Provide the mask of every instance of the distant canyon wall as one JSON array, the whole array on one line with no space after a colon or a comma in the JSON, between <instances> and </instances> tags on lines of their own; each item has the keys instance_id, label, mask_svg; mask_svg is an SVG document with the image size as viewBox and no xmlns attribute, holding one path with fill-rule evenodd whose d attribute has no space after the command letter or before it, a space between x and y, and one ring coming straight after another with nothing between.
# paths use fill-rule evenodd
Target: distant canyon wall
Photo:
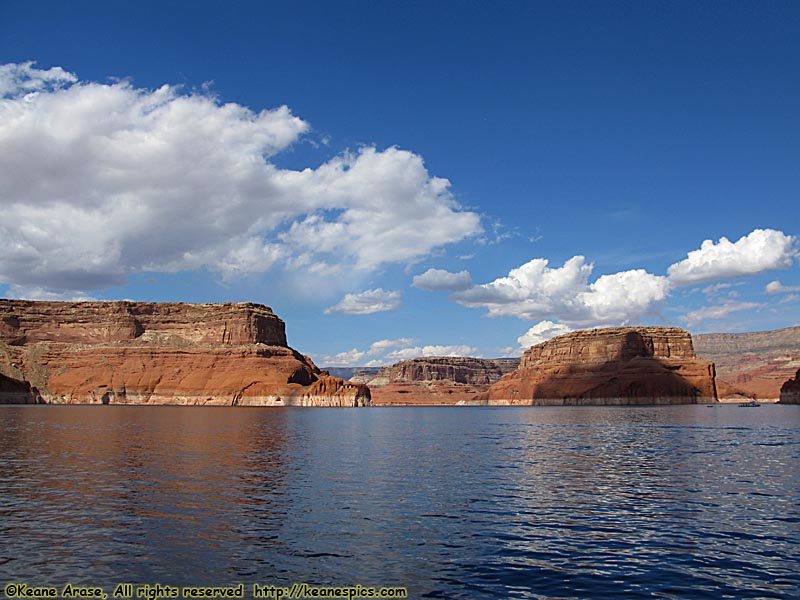
<instances>
[{"instance_id":1,"label":"distant canyon wall","mask_svg":"<svg viewBox=\"0 0 800 600\"><path fill-rule=\"evenodd\" d=\"M519 363L519 359L489 359L462 357L434 356L436 357L422 357L400 361L390 366L382 367L374 376L357 374L353 377L352 381L363 381L370 386L374 404L392 405L419 404L455 404L467 400L488 389L489 385L497 381L505 374L514 370Z\"/></svg>"},{"instance_id":2,"label":"distant canyon wall","mask_svg":"<svg viewBox=\"0 0 800 600\"><path fill-rule=\"evenodd\" d=\"M716 365L718 390L720 397L756 397L762 399L779 399L782 384L792 377L800 367L800 326L771 331L747 333L726 333L702 334L693 336L694 347L699 356L713 361Z\"/></svg>"}]
</instances>

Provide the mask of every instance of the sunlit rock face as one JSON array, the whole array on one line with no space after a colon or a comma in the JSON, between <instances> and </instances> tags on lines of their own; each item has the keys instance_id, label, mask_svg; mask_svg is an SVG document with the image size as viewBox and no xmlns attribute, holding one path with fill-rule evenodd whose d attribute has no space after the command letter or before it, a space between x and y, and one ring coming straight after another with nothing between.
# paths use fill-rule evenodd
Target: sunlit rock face
<instances>
[{"instance_id":1,"label":"sunlit rock face","mask_svg":"<svg viewBox=\"0 0 800 600\"><path fill-rule=\"evenodd\" d=\"M319 370L310 359L287 346L284 322L266 306L250 303L204 304L117 302L43 302L0 299L0 401L62 403L306 406L362 406L370 403L367 386L344 381Z\"/></svg>"}]
</instances>

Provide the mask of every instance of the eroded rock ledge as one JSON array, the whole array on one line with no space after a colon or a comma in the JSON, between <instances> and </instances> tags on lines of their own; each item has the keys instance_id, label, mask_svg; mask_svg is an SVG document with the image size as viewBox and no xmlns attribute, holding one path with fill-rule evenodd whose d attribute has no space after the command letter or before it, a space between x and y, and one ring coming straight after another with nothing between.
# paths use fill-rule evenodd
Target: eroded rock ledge
<instances>
[{"instance_id":1,"label":"eroded rock ledge","mask_svg":"<svg viewBox=\"0 0 800 600\"><path fill-rule=\"evenodd\" d=\"M310 359L287 346L284 323L269 307L251 303L206 304L118 302L41 302L0 299L0 402L216 405L299 406L362 406L370 403L369 389L363 385L344 381L319 370Z\"/></svg>"},{"instance_id":2,"label":"eroded rock ledge","mask_svg":"<svg viewBox=\"0 0 800 600\"><path fill-rule=\"evenodd\" d=\"M481 404L559 405L612 405L709 403L717 401L714 363L696 357L690 334L682 329L671 327L618 327L569 333L532 347L523 354L519 369L503 377L485 392L476 396L470 403Z\"/></svg>"}]
</instances>

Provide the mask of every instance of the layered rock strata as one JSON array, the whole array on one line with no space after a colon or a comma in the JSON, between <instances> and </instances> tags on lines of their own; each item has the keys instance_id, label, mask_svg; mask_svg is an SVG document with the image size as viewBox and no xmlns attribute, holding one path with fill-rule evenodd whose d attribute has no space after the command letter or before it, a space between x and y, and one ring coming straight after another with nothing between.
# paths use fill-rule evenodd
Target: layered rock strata
<instances>
[{"instance_id":1,"label":"layered rock strata","mask_svg":"<svg viewBox=\"0 0 800 600\"><path fill-rule=\"evenodd\" d=\"M485 392L472 399L471 403L509 405L616 405L708 403L717 401L714 363L696 357L690 335L682 329L669 327L620 327L573 332L532 347L524 353L518 369L502 378Z\"/></svg>"},{"instance_id":2,"label":"layered rock strata","mask_svg":"<svg viewBox=\"0 0 800 600\"><path fill-rule=\"evenodd\" d=\"M717 375L717 386L720 399L727 398L738 401L746 397L764 400L778 400L782 383L793 376L800 366L800 327L792 327L779 330L748 333L730 333L702 334L693 336L694 347L698 355L715 363Z\"/></svg>"},{"instance_id":3,"label":"layered rock strata","mask_svg":"<svg viewBox=\"0 0 800 600\"><path fill-rule=\"evenodd\" d=\"M250 303L202 304L118 302L43 302L0 300L0 402L294 406L359 406L369 404L369 391L366 386L344 381L319 370L310 359L287 346L284 323L266 306Z\"/></svg>"},{"instance_id":4,"label":"layered rock strata","mask_svg":"<svg viewBox=\"0 0 800 600\"><path fill-rule=\"evenodd\" d=\"M520 362L515 359L485 359L465 357L421 357L399 362L387 367L381 367L377 377L383 377L392 382L412 382L448 380L457 383L476 385L489 385L499 380L502 376L515 370Z\"/></svg>"},{"instance_id":5,"label":"layered rock strata","mask_svg":"<svg viewBox=\"0 0 800 600\"><path fill-rule=\"evenodd\" d=\"M780 398L779 403L784 404L800 404L800 369L798 369L794 378L786 381L782 386L780 392Z\"/></svg>"},{"instance_id":6,"label":"layered rock strata","mask_svg":"<svg viewBox=\"0 0 800 600\"><path fill-rule=\"evenodd\" d=\"M513 371L520 362L516 359L487 359L464 357L421 357L402 361L380 369L376 376L366 380L371 389L373 403L386 405L455 404L463 402L488 389L489 385L497 381L505 374Z\"/></svg>"}]
</instances>

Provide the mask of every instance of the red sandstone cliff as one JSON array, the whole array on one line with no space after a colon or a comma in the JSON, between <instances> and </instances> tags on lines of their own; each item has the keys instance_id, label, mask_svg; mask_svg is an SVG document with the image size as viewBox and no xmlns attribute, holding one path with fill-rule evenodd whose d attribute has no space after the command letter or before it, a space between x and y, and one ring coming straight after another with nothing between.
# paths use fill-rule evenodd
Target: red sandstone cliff
<instances>
[{"instance_id":1,"label":"red sandstone cliff","mask_svg":"<svg viewBox=\"0 0 800 600\"><path fill-rule=\"evenodd\" d=\"M288 406L357 406L369 403L368 387L331 377L317 368L311 360L287 346L284 324L268 307L251 303L201 304L114 302L43 302L0 300L0 402L177 404Z\"/></svg>"},{"instance_id":2,"label":"red sandstone cliff","mask_svg":"<svg viewBox=\"0 0 800 600\"><path fill-rule=\"evenodd\" d=\"M518 370L505 376L486 391L473 399L473 403L492 404L563 405L595 405L676 404L713 402L717 400L713 362L696 358L689 333L672 327L621 327L573 332L532 347L523 356Z\"/></svg>"},{"instance_id":3,"label":"red sandstone cliff","mask_svg":"<svg viewBox=\"0 0 800 600\"><path fill-rule=\"evenodd\" d=\"M794 378L786 381L782 386L780 392L780 398L779 402L782 404L800 404L800 370L799 368Z\"/></svg>"}]
</instances>

